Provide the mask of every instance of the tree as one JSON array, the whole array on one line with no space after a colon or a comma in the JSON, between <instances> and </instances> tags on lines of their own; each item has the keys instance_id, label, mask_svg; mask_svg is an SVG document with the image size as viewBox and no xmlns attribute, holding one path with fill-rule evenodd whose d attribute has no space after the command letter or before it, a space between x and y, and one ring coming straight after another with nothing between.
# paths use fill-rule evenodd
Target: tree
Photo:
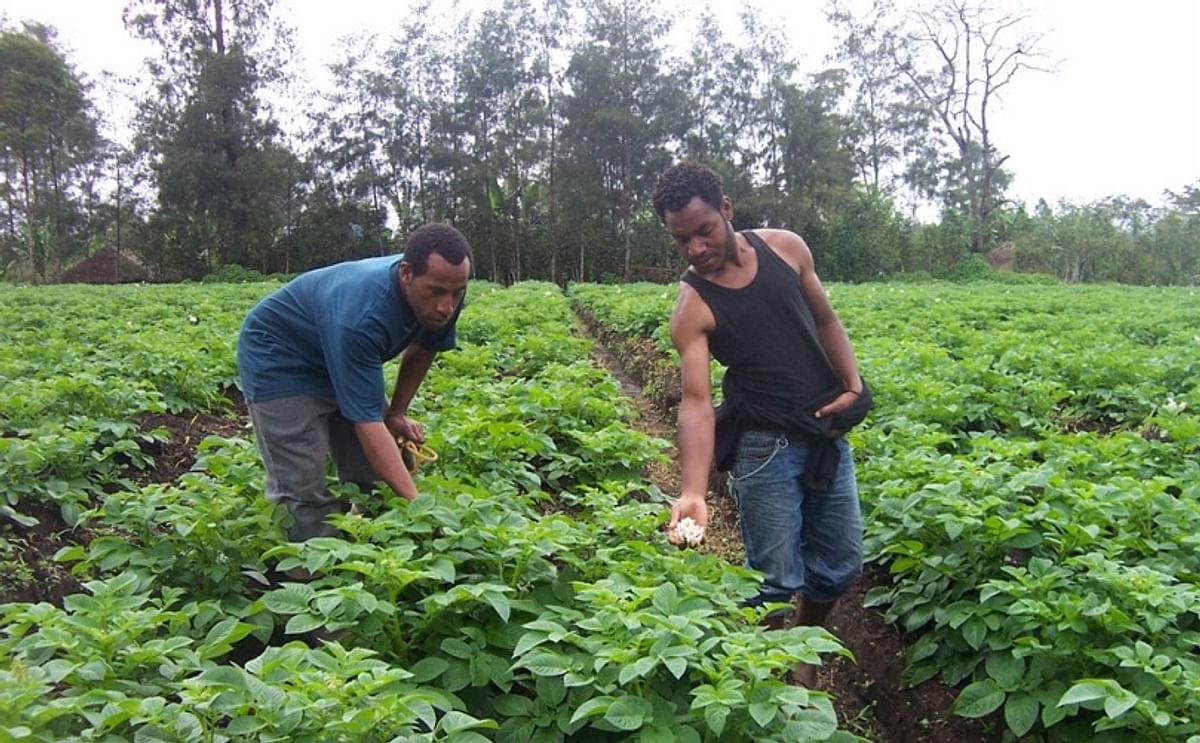
<instances>
[{"instance_id":1,"label":"tree","mask_svg":"<svg viewBox=\"0 0 1200 743\"><path fill-rule=\"evenodd\" d=\"M392 181L396 188L392 195L401 228L412 227L425 222L458 218L464 198L456 188L466 167L459 140L461 135L454 117L456 59L459 53L459 35L442 24L430 24L431 4L427 2L417 8L387 49L384 60L384 72L389 84L380 88L388 92L385 160L395 171Z\"/></svg>"},{"instance_id":2,"label":"tree","mask_svg":"<svg viewBox=\"0 0 1200 743\"><path fill-rule=\"evenodd\" d=\"M540 137L545 149L545 169L540 191L545 214L544 236L550 253L550 281L559 281L560 243L565 233L561 228L559 204L562 118L561 111L566 68L560 61L569 42L570 20L574 0L533 0L531 19L537 43L537 57L533 72L543 89L544 112L541 121Z\"/></svg>"},{"instance_id":3,"label":"tree","mask_svg":"<svg viewBox=\"0 0 1200 743\"><path fill-rule=\"evenodd\" d=\"M826 18L839 34L836 58L845 65L850 93L848 140L860 182L870 191L892 195L896 193L903 180L905 161L917 153L929 151L929 109L911 99L904 90L902 74L893 62L894 30L891 26L891 4L875 0L861 18L856 17L838 0L832 0L827 7Z\"/></svg>"},{"instance_id":4,"label":"tree","mask_svg":"<svg viewBox=\"0 0 1200 743\"><path fill-rule=\"evenodd\" d=\"M588 6L584 40L577 46L566 74L572 90L564 106L566 139L570 142L571 173L577 182L572 186L574 198L596 199L602 192L607 215L616 222L624 253L618 271L628 279L633 256L635 209L644 207L652 182L668 161L667 148L672 121L670 78L662 73L664 58L661 41L671 25L645 0L604 0ZM583 221L599 215L578 214Z\"/></svg>"},{"instance_id":5,"label":"tree","mask_svg":"<svg viewBox=\"0 0 1200 743\"><path fill-rule=\"evenodd\" d=\"M286 200L277 197L290 188L288 155L281 151L279 127L261 105L260 91L283 77L283 49L290 43L290 32L272 17L273 0L133 0L124 12L125 24L138 36L158 43L162 56L150 64L156 84L153 93L143 101L143 114L138 126L140 143L150 158L158 192L159 212L152 221L171 251L173 268L193 278L224 262L266 267L287 216L277 207Z\"/></svg>"},{"instance_id":6,"label":"tree","mask_svg":"<svg viewBox=\"0 0 1200 743\"><path fill-rule=\"evenodd\" d=\"M899 217L891 200L875 188L861 188L842 198L837 211L831 215L826 242L812 246L816 259L820 261L819 274L830 279L845 281L872 281L909 268L904 261L911 256L911 227Z\"/></svg>"},{"instance_id":7,"label":"tree","mask_svg":"<svg viewBox=\"0 0 1200 743\"><path fill-rule=\"evenodd\" d=\"M7 268L18 256L28 261L37 275L44 279L49 268L86 249L85 219L79 204L82 183L91 164L99 157L99 141L95 115L87 94L87 88L54 45L55 31L41 24L26 24L24 32L0 31L0 196L4 203L4 236L0 243L0 268Z\"/></svg>"},{"instance_id":8,"label":"tree","mask_svg":"<svg viewBox=\"0 0 1200 743\"><path fill-rule=\"evenodd\" d=\"M392 108L395 84L382 69L374 34L341 38L341 58L329 66L338 84L322 98L322 105L309 113L309 160L318 189L309 205L332 217L339 214L353 215L365 211L386 216L389 205L402 210L397 194L403 190L403 170L388 161L386 154L391 143L393 121L402 114ZM375 246L376 255L384 253L390 245L387 232L372 230L365 233L378 241ZM331 243L324 250L331 254L341 249Z\"/></svg>"},{"instance_id":9,"label":"tree","mask_svg":"<svg viewBox=\"0 0 1200 743\"><path fill-rule=\"evenodd\" d=\"M732 169L741 167L749 158L744 150L748 142L737 133L745 132L754 119L755 69L749 61L755 50L738 46L725 35L724 27L707 8L697 20L694 34L697 42L690 45L690 55L677 75L681 81L674 86L684 93L686 104L677 106L680 116L680 136L683 146L683 154L690 159L716 164L727 163Z\"/></svg>"},{"instance_id":10,"label":"tree","mask_svg":"<svg viewBox=\"0 0 1200 743\"><path fill-rule=\"evenodd\" d=\"M458 111L462 119L466 150L473 167L473 176L467 185L477 224L487 225L487 234L475 247L486 247L491 256L493 279L498 278L497 255L507 255L506 278L518 282L523 276L522 246L528 242L531 215L540 207L537 201L540 191L535 180L545 145L540 136L546 111L538 65L535 9L524 0L505 0L499 9L484 11L460 58Z\"/></svg>"},{"instance_id":11,"label":"tree","mask_svg":"<svg viewBox=\"0 0 1200 743\"><path fill-rule=\"evenodd\" d=\"M1008 86L1024 71L1046 71L1038 34L1026 31L1028 17L1021 13L999 12L980 0L943 0L903 14L877 1L863 19L856 18L834 0L828 15L841 31L839 57L849 65L856 87L854 117L861 130L857 150L866 183L878 183L889 161L902 160L905 182L917 195L935 199L963 214L969 224L968 243L971 252L982 253L990 249L994 213L1004 203L1003 192L1011 177L1002 169L1007 157L998 150L989 114ZM940 143L922 133L931 130L942 139Z\"/></svg>"},{"instance_id":12,"label":"tree","mask_svg":"<svg viewBox=\"0 0 1200 743\"><path fill-rule=\"evenodd\" d=\"M1001 168L1008 157L997 152L988 113L1003 91L1024 70L1046 71L1041 65L1040 36L1022 31L1027 18L1024 14L999 12L973 0L943 0L930 7L911 13L899 43L891 46L894 62L903 75L914 98L924 103L943 135L952 143L954 156L947 164L943 198L968 216L972 227L970 250L979 254L989 249L989 222L1008 181Z\"/></svg>"}]
</instances>

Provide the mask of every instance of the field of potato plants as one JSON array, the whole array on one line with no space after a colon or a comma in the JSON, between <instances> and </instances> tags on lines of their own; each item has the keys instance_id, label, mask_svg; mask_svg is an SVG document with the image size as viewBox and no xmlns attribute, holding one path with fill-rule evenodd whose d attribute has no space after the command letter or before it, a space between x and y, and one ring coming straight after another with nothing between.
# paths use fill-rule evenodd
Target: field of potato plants
<instances>
[{"instance_id":1,"label":"field of potato plants","mask_svg":"<svg viewBox=\"0 0 1200 743\"><path fill-rule=\"evenodd\" d=\"M934 283L833 286L828 291L856 347L861 369L875 391L878 408L850 437L857 451L870 560L886 568L887 580L868 591L867 600L907 633L907 682L937 678L961 688L952 712L965 717L994 717L1010 739L1058 741L1200 741L1200 417L1200 298L1190 289ZM578 285L568 291L576 306L617 335L638 335L658 348L664 366L673 364L665 324L675 291L644 284L621 286Z\"/></svg>"},{"instance_id":2,"label":"field of potato plants","mask_svg":"<svg viewBox=\"0 0 1200 743\"><path fill-rule=\"evenodd\" d=\"M630 409L611 375L594 364L565 295L552 284L527 283L510 288L473 284L459 330L459 350L441 355L414 406L440 459L417 475L422 497L412 503L342 487L359 511L337 518L345 538L289 544L262 495L263 474L250 432L238 414L233 348L243 314L276 284L0 288L0 676L0 741L807 741L848 741L828 696L784 683L793 665L845 652L825 631L809 629L764 632L740 601L756 592L756 576L703 552L670 548L663 533L664 497L642 474L666 446L629 426ZM200 420L225 420L223 434L204 437L179 476L164 470L167 451ZM1184 712L1149 689L1128 685L1172 715L1173 725ZM311 583L288 582L282 572L299 565L318 575ZM1165 461L1158 490L1171 497ZM1187 596L1172 589L1171 606Z\"/></svg>"}]
</instances>

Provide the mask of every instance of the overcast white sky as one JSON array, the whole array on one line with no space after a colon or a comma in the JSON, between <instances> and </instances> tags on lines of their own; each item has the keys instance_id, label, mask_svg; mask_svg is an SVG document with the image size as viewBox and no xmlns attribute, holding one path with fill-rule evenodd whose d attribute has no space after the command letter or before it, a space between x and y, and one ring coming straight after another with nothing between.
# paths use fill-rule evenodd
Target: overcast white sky
<instances>
[{"instance_id":1,"label":"overcast white sky","mask_svg":"<svg viewBox=\"0 0 1200 743\"><path fill-rule=\"evenodd\" d=\"M1016 175L1011 195L1032 205L1039 198L1085 202L1121 193L1159 203L1164 189L1177 191L1200 180L1200 0L1024 0L1034 28L1044 32L1043 51L1061 61L1055 74L1027 74L1015 80L992 118L997 148L1011 156L1007 166ZM3 0L0 9L12 21L35 19L56 27L77 68L95 80L105 68L125 75L135 72L147 48L129 37L119 20L124 0ZM330 59L338 36L367 29L386 36L407 11L405 0L281 0L282 13L297 29L298 50L312 70ZM768 0L758 3L767 17L780 18L807 71L818 70L832 40L823 20L822 0ZM724 3L719 10L732 20L731 3ZM468 0L463 7L476 7L479 0ZM444 0L446 11L456 3Z\"/></svg>"}]
</instances>

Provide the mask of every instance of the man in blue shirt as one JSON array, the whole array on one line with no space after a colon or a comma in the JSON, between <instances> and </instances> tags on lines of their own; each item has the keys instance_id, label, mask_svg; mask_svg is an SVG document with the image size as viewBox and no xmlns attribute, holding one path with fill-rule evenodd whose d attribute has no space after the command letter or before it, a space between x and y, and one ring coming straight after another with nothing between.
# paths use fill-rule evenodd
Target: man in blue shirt
<instances>
[{"instance_id":1,"label":"man in blue shirt","mask_svg":"<svg viewBox=\"0 0 1200 743\"><path fill-rule=\"evenodd\" d=\"M422 426L407 416L408 406L431 365L435 353L454 348L456 322L462 308L471 267L470 246L462 234L448 225L430 224L413 231L402 254L341 263L302 274L254 306L242 325L237 350L239 375L267 475L267 500L285 505L294 519L288 535L294 542L338 533L325 519L340 507L325 487L325 461L331 454L340 480L369 489L379 480L410 501L418 494L397 445L397 437L424 443ZM384 386L383 363L404 352L390 403Z\"/></svg>"}]
</instances>

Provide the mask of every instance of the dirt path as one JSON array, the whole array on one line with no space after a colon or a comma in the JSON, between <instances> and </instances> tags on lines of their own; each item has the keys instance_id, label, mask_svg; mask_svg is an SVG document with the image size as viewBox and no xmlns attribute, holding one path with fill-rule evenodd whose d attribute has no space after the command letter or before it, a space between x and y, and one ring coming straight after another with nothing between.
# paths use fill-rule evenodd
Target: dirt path
<instances>
[{"instance_id":1,"label":"dirt path","mask_svg":"<svg viewBox=\"0 0 1200 743\"><path fill-rule=\"evenodd\" d=\"M1000 740L1003 723L996 718L973 722L947 713L957 692L933 680L911 689L901 688L905 641L898 629L885 623L878 612L861 604L869 587L887 579L880 569L870 567L830 616L829 628L854 655L858 662L838 658L818 672L818 687L833 696L841 727L875 743L992 743ZM675 422L644 394L642 385L605 345L600 332L581 316L581 331L594 342L594 358L614 375L636 411L635 427L644 433L675 442ZM710 523L702 549L738 564L744 559L735 506L715 478L710 484ZM679 493L680 473L674 446L668 452L668 463L651 467L649 478L668 496ZM637 350L621 349L622 360L638 355Z\"/></svg>"}]
</instances>

